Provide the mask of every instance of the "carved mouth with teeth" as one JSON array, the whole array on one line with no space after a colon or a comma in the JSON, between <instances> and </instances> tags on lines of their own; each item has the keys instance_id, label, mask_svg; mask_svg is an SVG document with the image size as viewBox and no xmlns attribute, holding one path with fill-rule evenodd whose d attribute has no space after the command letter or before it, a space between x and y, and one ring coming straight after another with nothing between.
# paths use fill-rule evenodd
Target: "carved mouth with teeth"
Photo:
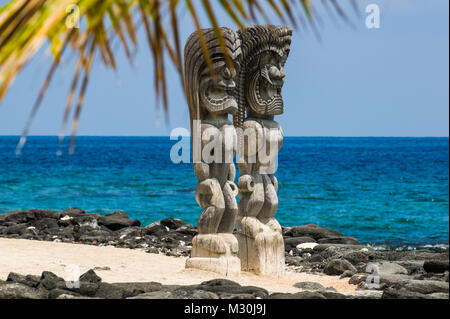
<instances>
[{"instance_id":1,"label":"carved mouth with teeth","mask_svg":"<svg viewBox=\"0 0 450 319\"><path fill-rule=\"evenodd\" d=\"M221 105L223 104L229 100L235 98L231 95L233 94L233 89L228 87L210 86L206 91L206 98L208 102L214 105Z\"/></svg>"},{"instance_id":2,"label":"carved mouth with teeth","mask_svg":"<svg viewBox=\"0 0 450 319\"><path fill-rule=\"evenodd\" d=\"M202 82L202 87L200 91L200 98L202 103L206 108L209 112L218 113L227 113L234 114L237 110L237 102L233 95L234 85L234 81L232 84L228 85L221 79L216 83L210 79Z\"/></svg>"},{"instance_id":3,"label":"carved mouth with teeth","mask_svg":"<svg viewBox=\"0 0 450 319\"><path fill-rule=\"evenodd\" d=\"M263 72L255 72L250 81L248 96L249 96L249 106L256 112L263 115L277 115L283 113L283 102L281 94L283 84L283 80L279 79L271 79L266 72L262 71Z\"/></svg>"},{"instance_id":4,"label":"carved mouth with teeth","mask_svg":"<svg viewBox=\"0 0 450 319\"><path fill-rule=\"evenodd\" d=\"M258 81L258 85L256 85L255 89L258 100L261 104L269 104L275 100L276 99L281 99L281 91L283 83L279 81L281 83L269 83L269 81L263 77L260 77L260 80Z\"/></svg>"}]
</instances>

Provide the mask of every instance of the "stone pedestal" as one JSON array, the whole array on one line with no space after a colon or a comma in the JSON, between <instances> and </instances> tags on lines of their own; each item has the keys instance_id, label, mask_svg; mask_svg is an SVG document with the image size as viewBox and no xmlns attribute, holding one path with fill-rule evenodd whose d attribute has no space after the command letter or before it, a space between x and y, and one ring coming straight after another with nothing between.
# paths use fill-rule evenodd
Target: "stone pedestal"
<instances>
[{"instance_id":1,"label":"stone pedestal","mask_svg":"<svg viewBox=\"0 0 450 319\"><path fill-rule=\"evenodd\" d=\"M285 258L284 243L281 230L271 228L266 224L262 223L255 217L238 217L238 232L237 237L239 245L239 256L241 263L241 270L247 271L262 275L274 275L279 276L284 273L285 265Z\"/></svg>"},{"instance_id":2,"label":"stone pedestal","mask_svg":"<svg viewBox=\"0 0 450 319\"><path fill-rule=\"evenodd\" d=\"M239 246L236 238L233 234L225 233L218 233L216 234L199 234L193 238L191 257L186 262L186 268L194 268L218 273L224 276L239 276L241 268L241 264L237 255Z\"/></svg>"}]
</instances>

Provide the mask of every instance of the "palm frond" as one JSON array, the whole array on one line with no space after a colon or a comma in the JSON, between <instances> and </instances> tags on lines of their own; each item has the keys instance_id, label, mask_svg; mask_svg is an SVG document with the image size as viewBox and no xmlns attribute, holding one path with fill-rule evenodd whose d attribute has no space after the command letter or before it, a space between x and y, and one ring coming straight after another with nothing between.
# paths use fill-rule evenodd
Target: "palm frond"
<instances>
[{"instance_id":1,"label":"palm frond","mask_svg":"<svg viewBox=\"0 0 450 319\"><path fill-rule=\"evenodd\" d=\"M284 23L290 22L295 28L299 20L301 28L306 28L305 20L309 21L310 26L314 33L318 34L315 22L321 20L313 11L312 0L243 0L221 0L217 1L173 0L13 0L0 8L0 102L16 77L27 63L39 50L48 45L53 59L50 69L33 106L16 151L22 150L34 118L40 107L46 91L67 47L79 56L65 107L58 143L61 147L78 82L82 79L72 123L70 152L73 152L75 137L91 70L94 56L97 52L104 67L117 69L115 53L111 48L112 38L118 38L128 60L132 63L132 51L138 46L137 29L141 23L144 27L154 64L155 101L161 101L167 114L168 103L164 53L167 53L180 76L180 80L183 86L183 67L179 28L178 24L180 7L188 11L197 31L204 27L213 27L219 43L229 65L233 66L226 49L225 43L219 30L218 10L223 10L239 28L251 23L257 23L261 18L267 23L275 23L268 18L270 12ZM336 0L322 0L322 5L330 5L343 20L350 23L350 20ZM204 38L200 32L200 40L206 61L212 75L214 76L211 59ZM208 18L208 25L201 26L200 17L202 13ZM70 19L78 19L79 28L74 28ZM167 10L169 23L162 17L163 10ZM354 11L358 11L355 0L351 0ZM76 6L78 17L70 10Z\"/></svg>"},{"instance_id":2,"label":"palm frond","mask_svg":"<svg viewBox=\"0 0 450 319\"><path fill-rule=\"evenodd\" d=\"M62 145L69 116L72 107L73 99L75 95L75 91L77 86L80 73L81 69L84 64L85 56L84 57L85 51L85 43L83 43L75 70L70 90L65 109L60 130L58 137L58 154L61 154Z\"/></svg>"}]
</instances>

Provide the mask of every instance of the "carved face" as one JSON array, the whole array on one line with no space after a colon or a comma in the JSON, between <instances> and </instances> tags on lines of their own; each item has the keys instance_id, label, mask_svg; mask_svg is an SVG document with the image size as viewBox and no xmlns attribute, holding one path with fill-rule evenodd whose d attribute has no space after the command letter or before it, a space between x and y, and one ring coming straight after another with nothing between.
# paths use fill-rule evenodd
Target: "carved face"
<instances>
[{"instance_id":1,"label":"carved face","mask_svg":"<svg viewBox=\"0 0 450 319\"><path fill-rule=\"evenodd\" d=\"M254 58L250 64L249 70L251 70L248 78L249 80L246 90L247 90L247 102L252 111L260 115L277 115L283 113L283 102L281 94L281 90L284 82L285 72L282 63L282 58L276 52L270 51L265 51Z\"/></svg>"},{"instance_id":2,"label":"carved face","mask_svg":"<svg viewBox=\"0 0 450 319\"><path fill-rule=\"evenodd\" d=\"M220 58L213 61L213 67L216 75L215 79L211 77L209 69L206 67L201 76L199 88L199 95L202 106L210 113L223 114L225 113L230 114L236 113L238 106L237 102L233 94L234 89L236 85L235 80L237 67L239 66L235 63L235 70L231 70L227 65L224 59Z\"/></svg>"}]
</instances>

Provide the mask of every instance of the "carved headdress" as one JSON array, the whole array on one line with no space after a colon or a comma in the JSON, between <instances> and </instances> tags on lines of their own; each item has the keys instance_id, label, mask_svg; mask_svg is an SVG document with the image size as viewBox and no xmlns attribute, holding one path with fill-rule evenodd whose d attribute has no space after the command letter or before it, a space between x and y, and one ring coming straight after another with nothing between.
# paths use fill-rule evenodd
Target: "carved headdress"
<instances>
[{"instance_id":1,"label":"carved headdress","mask_svg":"<svg viewBox=\"0 0 450 319\"><path fill-rule=\"evenodd\" d=\"M246 110L248 108L259 114L274 115L283 113L283 102L281 96L281 88L283 84L284 72L283 68L289 53L292 34L292 28L284 26L262 25L249 26L237 31L241 41L241 49L242 53L240 63L241 67L238 76L238 81L237 96L239 109L237 113L234 117L234 126L242 128Z\"/></svg>"},{"instance_id":2,"label":"carved headdress","mask_svg":"<svg viewBox=\"0 0 450 319\"><path fill-rule=\"evenodd\" d=\"M234 76L226 66L225 59L223 52L213 28L193 32L187 40L184 50L185 70L185 90L187 98L190 115L191 129L192 131L193 120L202 120L206 112L229 113L234 113L237 108L237 104L232 94L234 87ZM236 32L228 28L222 27L220 31L231 59L236 62L240 52L240 44ZM200 40L199 32L203 33L216 75L220 81L213 82L207 64ZM230 99L232 99L234 111L230 111Z\"/></svg>"}]
</instances>

